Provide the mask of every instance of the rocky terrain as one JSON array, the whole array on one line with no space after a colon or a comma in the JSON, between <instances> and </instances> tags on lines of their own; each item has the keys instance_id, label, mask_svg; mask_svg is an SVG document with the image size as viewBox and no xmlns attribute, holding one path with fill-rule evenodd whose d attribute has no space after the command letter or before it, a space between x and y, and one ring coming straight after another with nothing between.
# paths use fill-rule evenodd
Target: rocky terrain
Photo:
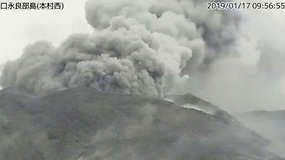
<instances>
[{"instance_id":1,"label":"rocky terrain","mask_svg":"<svg viewBox=\"0 0 285 160\"><path fill-rule=\"evenodd\" d=\"M285 157L285 152L284 154L285 146L285 129L284 125L285 119L285 111L282 110L278 111L267 111L257 110L259 111L255 111L243 113L238 115L238 119L242 122L248 127L252 129L257 132L264 137L270 140L272 143L269 147L269 149Z\"/></svg>"},{"instance_id":2,"label":"rocky terrain","mask_svg":"<svg viewBox=\"0 0 285 160\"><path fill-rule=\"evenodd\" d=\"M127 160L198 160L268 160L283 160L265 149L269 142L253 131L247 128L232 116L212 104L190 94L182 96L176 95L164 98L168 100L134 95L122 95L99 92L94 89L86 88L77 88L64 90L43 96L32 96L28 94L19 92L15 89L10 88L0 91L0 159L11 160Z\"/></svg>"}]
</instances>

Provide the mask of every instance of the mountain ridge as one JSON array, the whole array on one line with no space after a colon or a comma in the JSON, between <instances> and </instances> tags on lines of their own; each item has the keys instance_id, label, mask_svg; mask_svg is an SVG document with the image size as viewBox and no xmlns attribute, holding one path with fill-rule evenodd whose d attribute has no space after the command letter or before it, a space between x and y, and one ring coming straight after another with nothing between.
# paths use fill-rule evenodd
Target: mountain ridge
<instances>
[{"instance_id":1,"label":"mountain ridge","mask_svg":"<svg viewBox=\"0 0 285 160\"><path fill-rule=\"evenodd\" d=\"M151 159L161 160L200 159L211 159L215 160L225 159L229 160L252 159L261 159L265 158L273 160L283 159L265 150L265 147L268 141L236 121L229 120L225 120L225 117L204 113L195 109L184 108L174 102L170 102L152 97L133 95L124 95L104 93L90 88L74 88L60 91L43 96L37 96L20 99L18 103L11 105L10 101L14 101L14 96L9 100L9 97L1 98L4 92L9 95L8 91L0 92L0 154L0 159L11 160L21 160L25 159L42 160L83 160L96 159L105 160L114 159L118 160L122 159L134 159L138 160Z\"/></svg>"}]
</instances>

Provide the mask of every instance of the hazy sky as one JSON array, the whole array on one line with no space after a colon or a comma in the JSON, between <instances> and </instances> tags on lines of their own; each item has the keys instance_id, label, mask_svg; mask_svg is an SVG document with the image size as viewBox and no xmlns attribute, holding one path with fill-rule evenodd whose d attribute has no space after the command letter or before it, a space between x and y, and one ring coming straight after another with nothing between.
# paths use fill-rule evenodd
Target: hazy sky
<instances>
[{"instance_id":1,"label":"hazy sky","mask_svg":"<svg viewBox=\"0 0 285 160\"><path fill-rule=\"evenodd\" d=\"M25 11L10 11L0 10L0 65L8 60L12 60L20 56L24 47L28 44L32 43L39 40L46 40L50 41L55 45L57 45L68 36L72 33L80 33L91 32L91 27L86 23L85 18L85 14L84 7L85 1L79 0L62 0L65 5L65 9L61 11L33 11L29 10Z\"/></svg>"}]
</instances>

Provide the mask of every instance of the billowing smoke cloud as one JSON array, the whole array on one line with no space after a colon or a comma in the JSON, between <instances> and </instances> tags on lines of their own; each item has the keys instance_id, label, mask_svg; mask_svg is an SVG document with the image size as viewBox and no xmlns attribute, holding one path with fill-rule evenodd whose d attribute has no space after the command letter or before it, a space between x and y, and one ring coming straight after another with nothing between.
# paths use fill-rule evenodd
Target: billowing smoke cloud
<instances>
[{"instance_id":1,"label":"billowing smoke cloud","mask_svg":"<svg viewBox=\"0 0 285 160\"><path fill-rule=\"evenodd\" d=\"M284 27L284 14L280 11L266 11L262 10L258 11L247 10L243 10L241 23L240 32L237 36L236 41L232 47L238 54L230 56L226 54L217 58L209 64L206 70L195 70L191 75L187 87L184 86L183 91L192 93L209 101L217 105L230 112L241 112L258 109L261 110L283 110L285 105L284 97L285 95L285 81L284 62L285 58L284 49L284 39L282 34Z\"/></svg>"},{"instance_id":2,"label":"billowing smoke cloud","mask_svg":"<svg viewBox=\"0 0 285 160\"><path fill-rule=\"evenodd\" d=\"M1 85L5 87L12 86L34 93L48 93L59 89L79 86L92 87L103 91L115 93L142 94L161 96L172 90L177 85L187 82L189 70L203 67L220 55L231 55L235 53L234 49L234 45L236 41L239 18L236 12L227 12L207 11L207 7L205 1L175 0L139 0L135 1L129 0L109 0L103 1L89 0L86 5L86 17L89 24L94 27L94 33L91 35L76 34L71 36L58 47L54 47L48 42L38 42L27 47L26 48L21 58L13 62L7 63L4 67L3 74L1 78Z\"/></svg>"}]
</instances>

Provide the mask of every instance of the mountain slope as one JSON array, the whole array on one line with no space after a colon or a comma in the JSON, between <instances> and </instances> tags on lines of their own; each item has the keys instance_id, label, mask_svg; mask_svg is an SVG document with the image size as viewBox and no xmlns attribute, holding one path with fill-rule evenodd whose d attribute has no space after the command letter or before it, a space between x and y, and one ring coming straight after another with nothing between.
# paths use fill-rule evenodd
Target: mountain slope
<instances>
[{"instance_id":1,"label":"mountain slope","mask_svg":"<svg viewBox=\"0 0 285 160\"><path fill-rule=\"evenodd\" d=\"M0 159L11 160L96 160L127 160L125 159L142 160L150 159L159 160L210 160L241 160L282 159L266 151L264 148L268 142L254 132L246 128L232 117L228 113L226 117L219 114L209 114L193 108L184 108L178 104L160 99L133 95L119 95L100 92L93 89L83 88L76 88L56 92L49 95L38 97L32 97L5 90L0 93ZM198 105L196 102L190 105Z\"/></svg>"},{"instance_id":2,"label":"mountain slope","mask_svg":"<svg viewBox=\"0 0 285 160\"><path fill-rule=\"evenodd\" d=\"M279 111L254 111L241 114L238 115L239 120L245 124L245 125L254 130L271 141L273 142L270 146L270 150L271 150L285 157L284 151L285 149L285 129L284 125L285 119L285 111L283 110Z\"/></svg>"}]
</instances>

